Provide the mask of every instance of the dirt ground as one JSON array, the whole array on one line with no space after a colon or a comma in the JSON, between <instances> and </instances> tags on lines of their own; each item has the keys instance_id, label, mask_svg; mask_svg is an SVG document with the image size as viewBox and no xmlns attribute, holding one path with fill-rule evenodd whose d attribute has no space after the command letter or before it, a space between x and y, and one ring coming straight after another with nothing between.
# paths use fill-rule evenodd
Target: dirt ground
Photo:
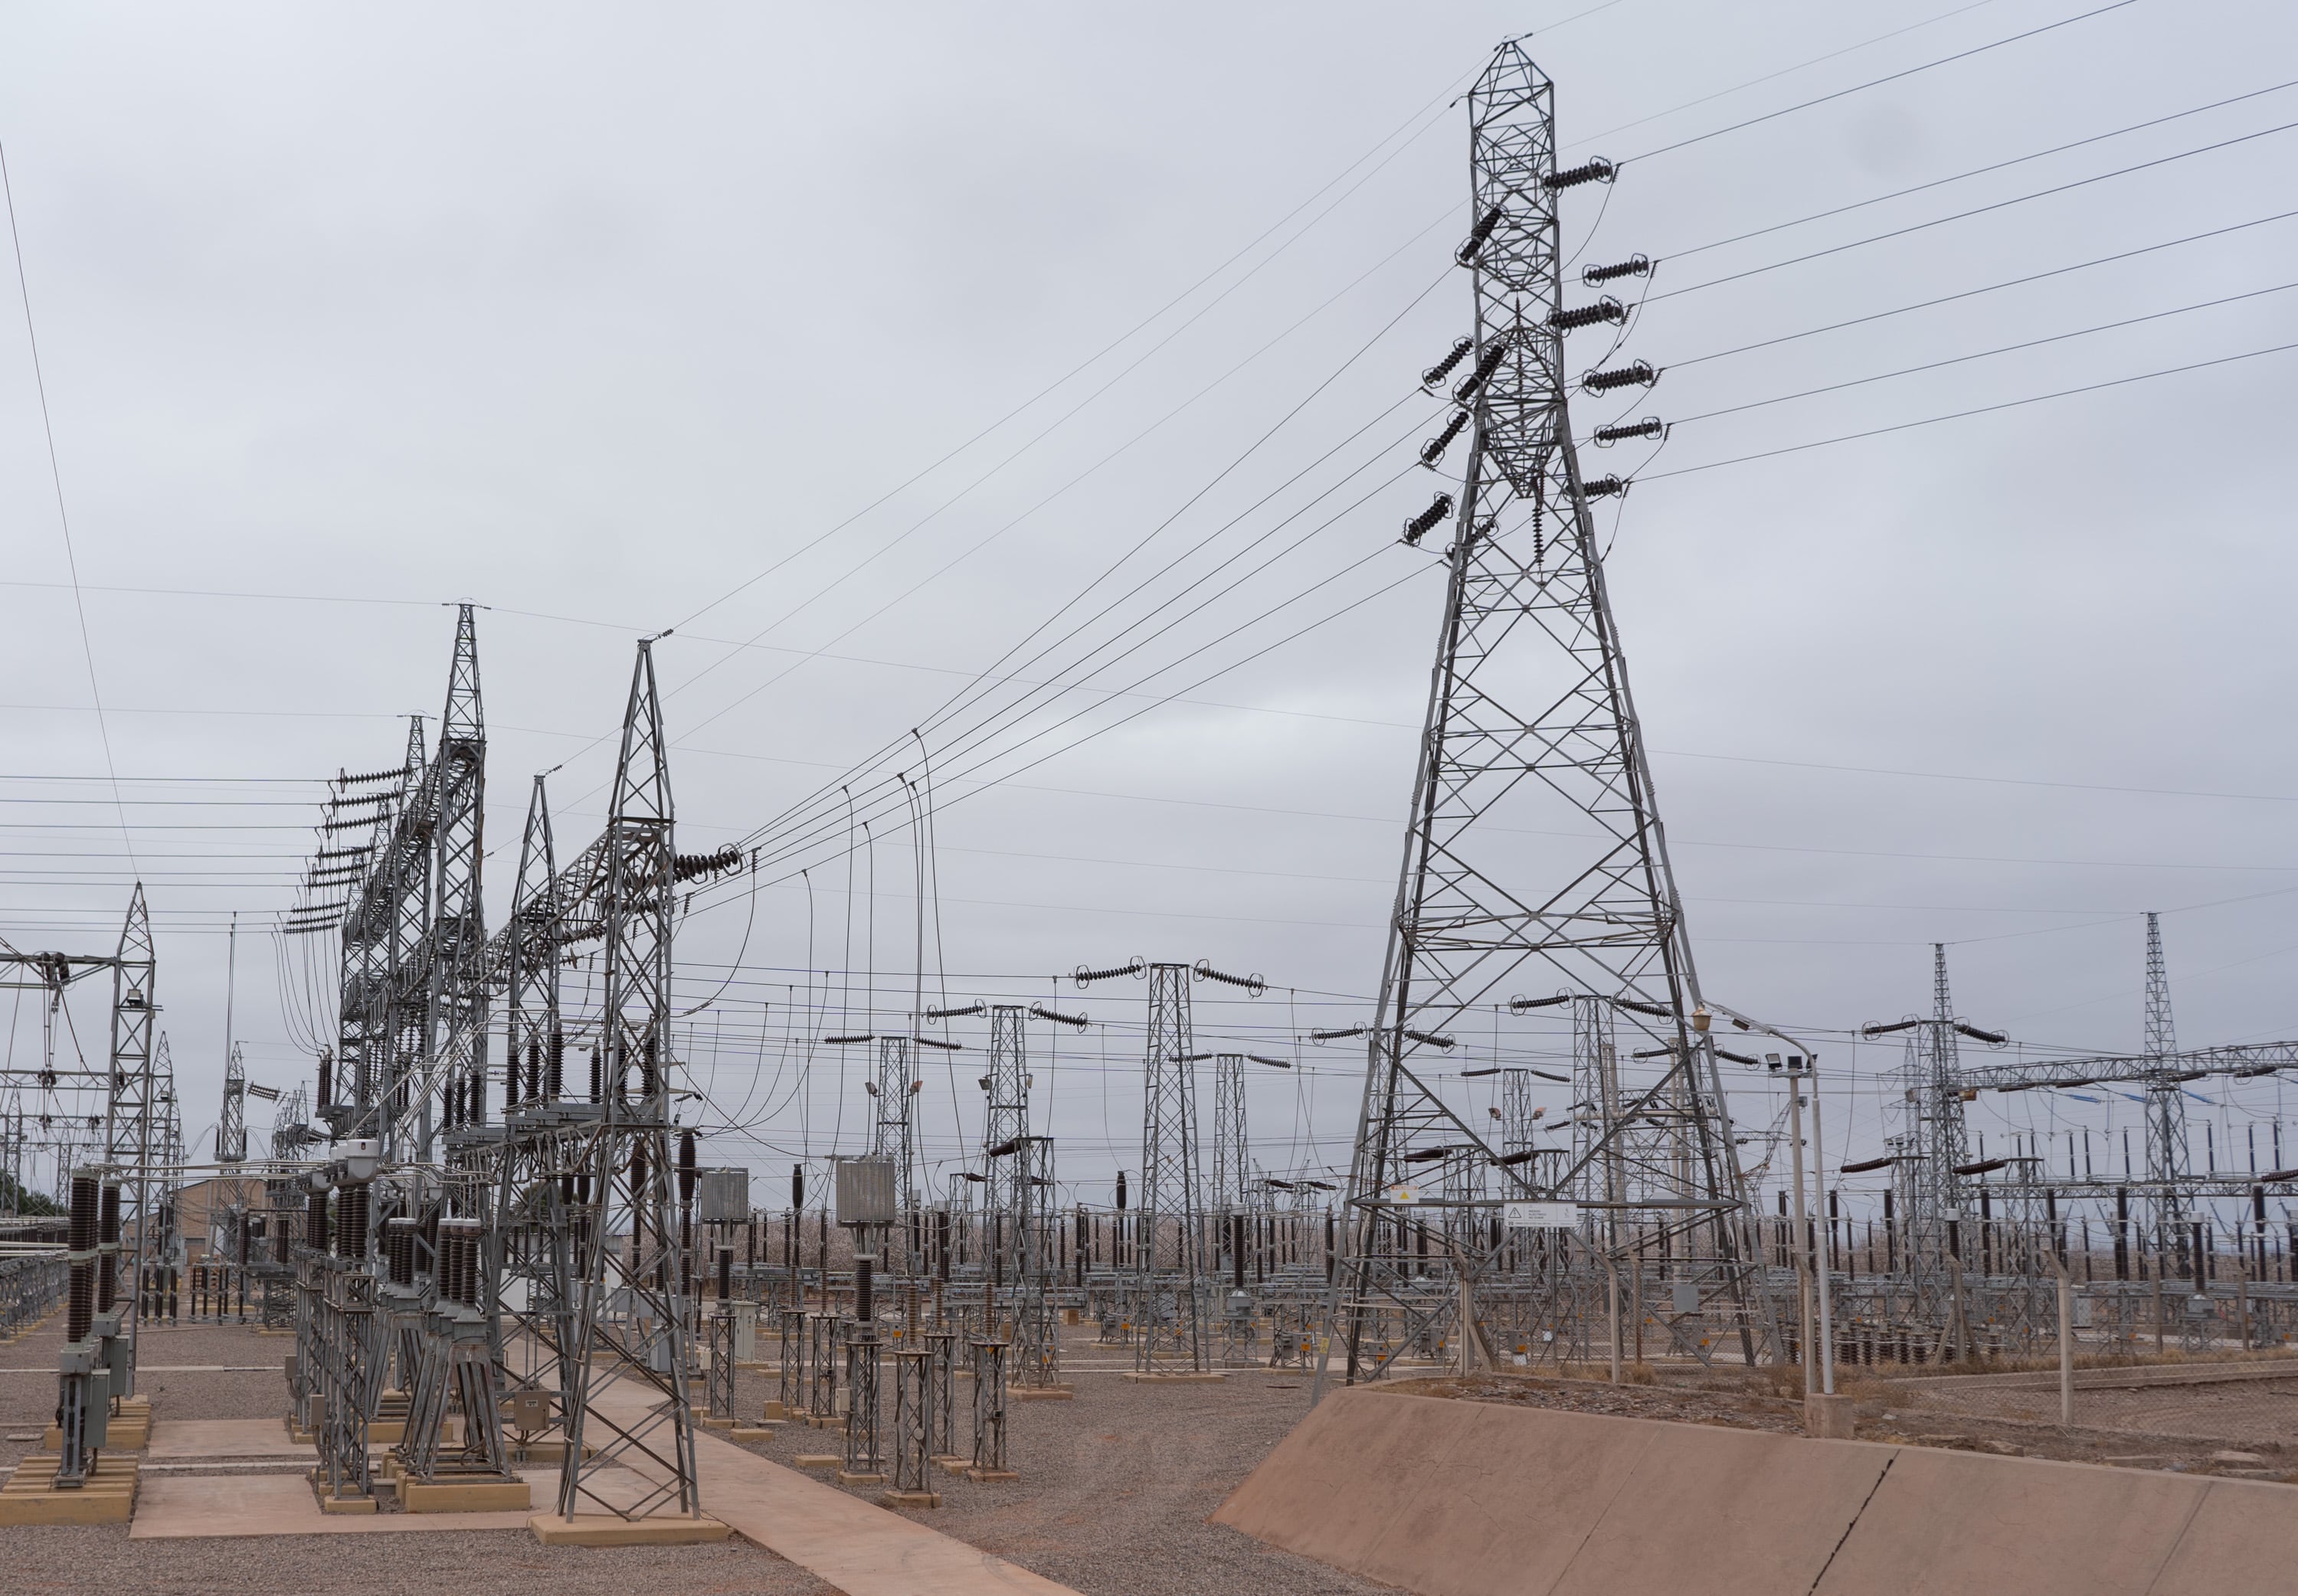
<instances>
[{"instance_id":1,"label":"dirt ground","mask_svg":"<svg viewBox=\"0 0 2298 1596\"><path fill-rule=\"evenodd\" d=\"M944 1475L937 1484L944 1505L911 1517L1091 1596L1361 1596L1390 1589L1269 1547L1205 1518L1309 1410L1309 1377L1288 1371L1238 1370L1219 1384L1134 1385L1119 1377L1123 1351L1081 1343L1068 1350L1066 1377L1079 1392L1073 1402L1013 1402L1008 1411L1009 1462L1021 1477L1013 1483L979 1484ZM751 1450L784 1463L801 1452L835 1451L835 1435L790 1425ZM960 1383L957 1427L966 1433L970 1383ZM853 1493L874 1501L875 1488L853 1487ZM771 1394L760 1378L756 1401Z\"/></svg>"}]
</instances>

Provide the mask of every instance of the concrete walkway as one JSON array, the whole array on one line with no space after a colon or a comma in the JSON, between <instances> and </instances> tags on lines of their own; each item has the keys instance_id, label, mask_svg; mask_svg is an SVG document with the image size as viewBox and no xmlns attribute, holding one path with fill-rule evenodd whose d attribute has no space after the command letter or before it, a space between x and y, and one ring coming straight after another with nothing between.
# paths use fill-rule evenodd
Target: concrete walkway
<instances>
[{"instance_id":1,"label":"concrete walkway","mask_svg":"<svg viewBox=\"0 0 2298 1596\"><path fill-rule=\"evenodd\" d=\"M1071 1590L952 1537L704 1433L696 1443L704 1510L744 1537L816 1575L849 1596L1076 1596Z\"/></svg>"}]
</instances>

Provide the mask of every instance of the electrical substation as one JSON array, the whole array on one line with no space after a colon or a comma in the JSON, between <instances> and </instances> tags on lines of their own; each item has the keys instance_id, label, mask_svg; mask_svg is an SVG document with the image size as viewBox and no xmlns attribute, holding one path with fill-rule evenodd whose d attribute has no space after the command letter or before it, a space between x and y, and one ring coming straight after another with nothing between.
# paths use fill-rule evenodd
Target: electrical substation
<instances>
[{"instance_id":1,"label":"electrical substation","mask_svg":"<svg viewBox=\"0 0 2298 1596\"><path fill-rule=\"evenodd\" d=\"M2298 1590L2298 1128L2286 1147L2282 1088L2298 1081L2298 1031L2215 1040L2173 1024L2181 904L2112 920L2120 1046L2064 1046L2058 1020L1993 1013L2005 941L1940 936L1869 949L1902 996L1879 1012L1768 1011L1765 938L1702 939L1707 904L1680 888L1649 736L1672 715L1631 691L1647 602L1607 561L1678 426L1665 377L1684 355L1646 327L1672 256L1604 217L1659 155L2091 21L2086 10L1771 99L1639 155L1598 153L1577 124L1640 126L1551 79L1539 34L1503 40L1415 124L1466 157L1467 194L1404 253L1454 322L1443 341L1402 352L1380 478L1315 511L1393 566L1426 715L1387 745L1386 807L1321 864L1355 871L1378 925L1318 924L1354 968L1293 967L1214 921L1156 928L1014 902L1046 958L1016 970L966 949L985 901L943 890L942 814L1307 633L1283 604L1175 662L1146 650L1219 583L1197 572L1136 601L1107 572L1038 608L1005 652L924 716L866 721L867 757L789 737L698 750L675 689L690 674L687 622L612 644L612 686L572 707L598 734L541 774L491 756L489 701L546 702L551 670L479 600L422 610L429 665L388 689L422 715L296 733L293 880L236 897L179 956L167 871L143 872L70 932L10 913L0 958L16 1017L0 1082L0 1340L9 1426L0 1550L66 1588L624 1590L1492 1592ZM755 757L751 810L680 808L705 757ZM221 1014L220 1079L170 1056L169 1005ZM1207 757L1194 772L1219 824L1260 804ZM1872 436L1757 433L1730 465ZM1793 649L1785 625L1698 645ZM1935 225L1861 221L1860 245Z\"/></svg>"}]
</instances>

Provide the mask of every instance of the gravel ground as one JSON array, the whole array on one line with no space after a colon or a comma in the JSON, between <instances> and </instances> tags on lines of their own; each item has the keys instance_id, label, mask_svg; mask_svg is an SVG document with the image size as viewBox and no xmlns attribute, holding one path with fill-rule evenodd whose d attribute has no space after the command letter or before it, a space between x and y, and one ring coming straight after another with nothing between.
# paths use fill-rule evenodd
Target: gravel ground
<instances>
[{"instance_id":1,"label":"gravel ground","mask_svg":"<svg viewBox=\"0 0 2298 1596\"><path fill-rule=\"evenodd\" d=\"M130 1542L126 1526L27 1529L0 1532L7 1592L134 1590L140 1596L204 1596L227 1589L253 1596L410 1596L451 1589L459 1596L533 1592L540 1584L557 1596L631 1596L639 1592L758 1593L762 1596L822 1596L832 1588L795 1566L740 1539L703 1546L599 1550L544 1547L522 1532L458 1532ZM155 1419L276 1418L285 1410L283 1365L293 1338L258 1336L252 1326L145 1327L139 1340L140 1389L153 1395ZM39 1429L51 1421L56 1395L53 1374L0 1373L0 1436ZM62 1340L61 1317L29 1338L0 1348L0 1369L53 1369ZM0 1439L0 1468L39 1447ZM185 1366L266 1367L266 1372L169 1372Z\"/></svg>"},{"instance_id":2,"label":"gravel ground","mask_svg":"<svg viewBox=\"0 0 2298 1596\"><path fill-rule=\"evenodd\" d=\"M736 1538L715 1545L600 1550L543 1547L522 1532L463 1532L130 1542L123 1526L7 1531L7 1588L12 1592L134 1591L139 1596L208 1596L225 1591L258 1596L434 1596L442 1590L474 1596L550 1590L551 1596L632 1596L641 1592L758 1593L762 1596L822 1596L833 1589L797 1567Z\"/></svg>"},{"instance_id":3,"label":"gravel ground","mask_svg":"<svg viewBox=\"0 0 2298 1596\"><path fill-rule=\"evenodd\" d=\"M1076 1401L1012 1404L1008 1451L1020 1481L993 1485L939 1476L944 1508L913 1514L918 1520L1093 1596L1366 1596L1389 1589L1267 1547L1205 1518L1307 1410L1308 1380L1298 1374L1240 1371L1220 1385L1137 1387L1108 1370L1078 1369ZM637 1590L814 1594L831 1587L751 1544L598 1551L541 1547L525 1535L481 1533L133 1542L109 1526L28 1531L8 1536L10 1591L76 1591L128 1583L145 1596L234 1589L260 1596L320 1592L343 1596L456 1590L459 1596L532 1589L539 1576L557 1596L629 1596ZM140 1351L158 1418L275 1417L285 1408L281 1366L293 1342L234 1326L145 1329ZM12 1434L45 1426L54 1407L54 1380L40 1374L0 1375L0 1419ZM61 1343L61 1322L0 1351L0 1369L49 1369ZM836 1450L836 1435L789 1426L753 1450L782 1462L800 1451ZM756 1412L773 1388L773 1377L744 1372L737 1393L744 1411ZM1124 1352L1081 1343L1070 1351L1073 1365L1123 1364ZM264 1373L162 1372L173 1366L260 1366ZM35 1447L0 1443L0 1467ZM958 1425L967 1428L970 1385L961 1386ZM855 1495L874 1501L876 1488L854 1487Z\"/></svg>"},{"instance_id":4,"label":"gravel ground","mask_svg":"<svg viewBox=\"0 0 2298 1596\"><path fill-rule=\"evenodd\" d=\"M1219 1385L1139 1385L1076 1365L1120 1361L1123 1351L1082 1344L1068 1351L1079 1394L1072 1402L1014 1402L1008 1407L1008 1456L1021 1480L994 1485L938 1474L943 1506L908 1516L1092 1596L1368 1596L1392 1589L1264 1545L1206 1518L1308 1410L1308 1378L1290 1372L1237 1371ZM785 1425L773 1442L754 1443L759 1454L785 1462L798 1453L837 1451L837 1434ZM770 1394L768 1377L746 1375L737 1397L747 1410ZM970 1432L971 1382L961 1382L956 1422L962 1443ZM877 1487L850 1487L854 1494L874 1501Z\"/></svg>"}]
</instances>

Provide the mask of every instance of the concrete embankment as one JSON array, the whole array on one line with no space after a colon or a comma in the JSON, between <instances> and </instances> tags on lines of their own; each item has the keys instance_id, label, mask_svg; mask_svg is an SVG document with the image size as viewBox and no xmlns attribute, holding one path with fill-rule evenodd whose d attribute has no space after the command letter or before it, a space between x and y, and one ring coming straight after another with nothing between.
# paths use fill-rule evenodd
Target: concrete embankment
<instances>
[{"instance_id":1,"label":"concrete embankment","mask_svg":"<svg viewBox=\"0 0 2298 1596\"><path fill-rule=\"evenodd\" d=\"M2230 1591L2298 1591L2298 1487L1424 1397L1358 1387L1328 1396L1218 1509L1215 1518L1274 1545L1427 1596L1600 1596L1645 1589L1698 1591L1705 1596L1947 1596L1999 1590L2033 1596L2217 1596Z\"/></svg>"}]
</instances>

